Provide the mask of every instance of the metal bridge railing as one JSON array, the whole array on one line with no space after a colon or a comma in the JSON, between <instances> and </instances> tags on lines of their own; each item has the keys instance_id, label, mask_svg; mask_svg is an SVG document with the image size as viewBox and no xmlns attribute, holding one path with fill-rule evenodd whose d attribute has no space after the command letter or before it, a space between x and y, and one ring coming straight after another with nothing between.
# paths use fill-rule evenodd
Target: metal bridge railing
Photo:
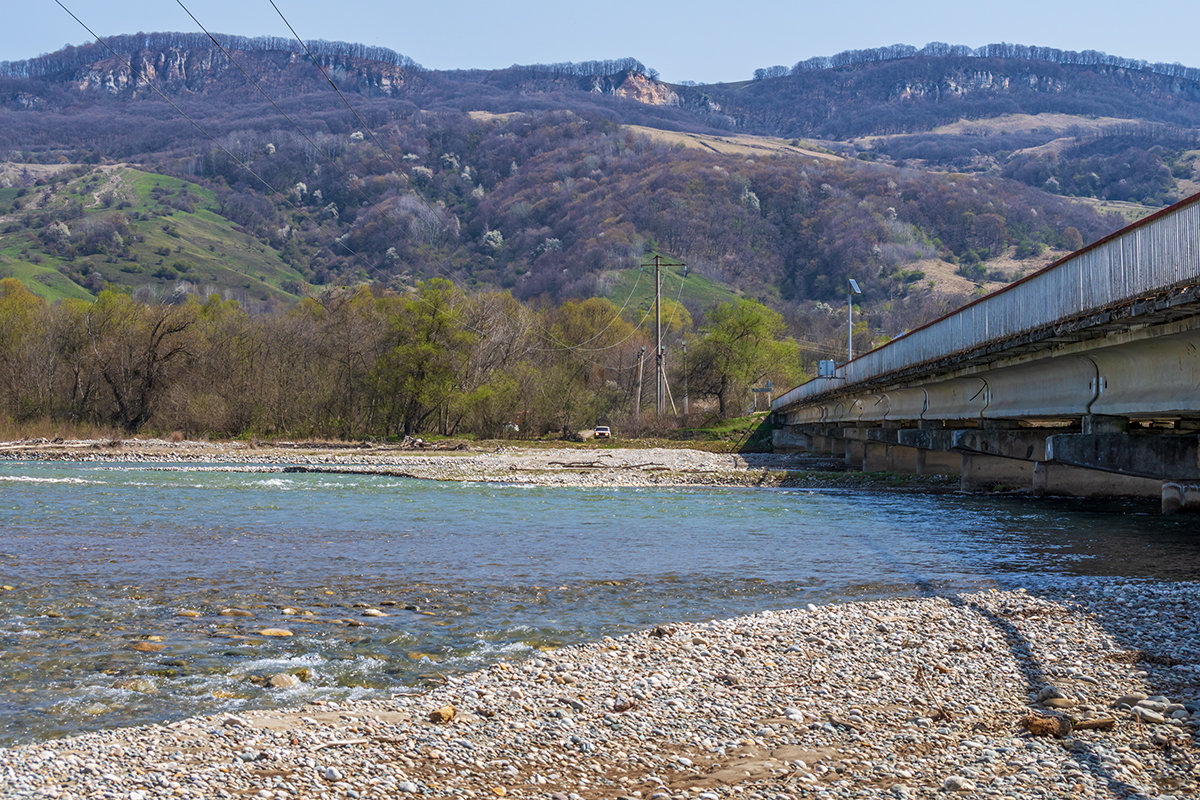
<instances>
[{"instance_id":1,"label":"metal bridge railing","mask_svg":"<svg viewBox=\"0 0 1200 800\"><path fill-rule=\"evenodd\" d=\"M925 363L935 361L1025 334L1162 291L1166 288L1200 280L1200 195L1196 195L1127 227L1027 277L838 367L835 380L817 378L782 395L772 404L776 411L813 397Z\"/></svg>"}]
</instances>

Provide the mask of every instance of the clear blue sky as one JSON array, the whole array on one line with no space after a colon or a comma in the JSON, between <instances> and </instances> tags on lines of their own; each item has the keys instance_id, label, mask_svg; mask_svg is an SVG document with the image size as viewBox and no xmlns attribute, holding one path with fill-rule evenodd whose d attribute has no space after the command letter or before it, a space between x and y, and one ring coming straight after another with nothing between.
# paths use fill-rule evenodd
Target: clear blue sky
<instances>
[{"instance_id":1,"label":"clear blue sky","mask_svg":"<svg viewBox=\"0 0 1200 800\"><path fill-rule=\"evenodd\" d=\"M1194 0L1143 0L1137 3L1098 0L1008 0L998 3L976 3L965 0L819 0L760 0L751 3L707 0L669 0L623 3L544 2L539 0L472 0L412 3L395 0L275 0L303 38L358 42L389 47L433 69L507 66L511 64L635 57L671 81L692 80L703 83L747 79L758 66L789 65L812 56L899 43L920 46L932 40L973 46L1001 41L1076 50L1093 49L1124 57L1199 66L1200 4ZM51 0L15 0L0 27L0 60L19 60L90 40L88 34ZM198 30L174 0L61 0L101 36L135 32ZM290 35L268 0L183 0L196 16L211 31L245 35Z\"/></svg>"}]
</instances>

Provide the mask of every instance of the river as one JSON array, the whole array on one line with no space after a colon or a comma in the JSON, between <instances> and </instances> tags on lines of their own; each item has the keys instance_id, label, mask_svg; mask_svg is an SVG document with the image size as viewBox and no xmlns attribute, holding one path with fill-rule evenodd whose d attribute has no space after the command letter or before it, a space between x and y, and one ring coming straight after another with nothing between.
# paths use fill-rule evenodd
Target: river
<instances>
[{"instance_id":1,"label":"river","mask_svg":"<svg viewBox=\"0 0 1200 800\"><path fill-rule=\"evenodd\" d=\"M1200 540L1188 518L1161 518L1141 506L1099 508L1088 502L833 490L665 488L580 489L485 483L454 484L365 475L253 473L205 466L0 462L0 745L26 742L110 726L167 721L198 714L403 691L423 681L548 648L676 621L727 617L761 610L858 599L1120 578L1161 581L1194 580L1200 573ZM307 680L287 690L262 686L264 678L287 671ZM221 616L228 608L248 611L254 616ZM269 628L285 628L292 636L262 635Z\"/></svg>"}]
</instances>

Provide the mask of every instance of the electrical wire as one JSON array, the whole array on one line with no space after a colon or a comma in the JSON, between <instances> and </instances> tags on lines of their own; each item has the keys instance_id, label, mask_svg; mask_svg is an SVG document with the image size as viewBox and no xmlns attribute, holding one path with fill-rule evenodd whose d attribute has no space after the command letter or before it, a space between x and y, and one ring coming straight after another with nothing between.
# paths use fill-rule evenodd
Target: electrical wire
<instances>
[{"instance_id":1,"label":"electrical wire","mask_svg":"<svg viewBox=\"0 0 1200 800\"><path fill-rule=\"evenodd\" d=\"M655 305L650 304L641 320L626 337L614 343L601 348L579 348L574 350L577 354L602 352L622 345L632 339L646 324ZM636 364L625 367L613 367L605 365L583 354L582 357L594 365L620 372L629 371L636 368ZM677 311L680 306L680 302L686 277L686 270L681 276L680 287L675 300L674 310ZM668 326L673 322L675 316L674 312Z\"/></svg>"},{"instance_id":2,"label":"electrical wire","mask_svg":"<svg viewBox=\"0 0 1200 800\"><path fill-rule=\"evenodd\" d=\"M263 88L215 37L197 18L187 6L180 0L175 1L193 21L225 56L258 91L295 129L342 177L349 179L343 169L315 142L303 131L299 125Z\"/></svg>"},{"instance_id":3,"label":"electrical wire","mask_svg":"<svg viewBox=\"0 0 1200 800\"><path fill-rule=\"evenodd\" d=\"M391 154L379 141L372 130L344 95L312 52L307 43L303 40L275 2L275 0L268 0L288 29L307 54L309 58L353 115L358 122L371 138L374 144L393 165L407 183L408 178ZM424 203L429 207L428 202L421 198ZM430 206L431 211L435 210Z\"/></svg>"},{"instance_id":4,"label":"electrical wire","mask_svg":"<svg viewBox=\"0 0 1200 800\"><path fill-rule=\"evenodd\" d=\"M626 342L633 337L636 333L646 322L653 306L652 303L648 308L642 319L629 335L615 343L599 348L573 348L578 352L601 352L618 347ZM687 273L686 268L680 279L680 287L675 302L671 319L668 322L668 328L672 324L678 310ZM678 265L666 265L669 266L687 266L682 264Z\"/></svg>"},{"instance_id":5,"label":"electrical wire","mask_svg":"<svg viewBox=\"0 0 1200 800\"><path fill-rule=\"evenodd\" d=\"M272 192L303 216L316 223L304 210L296 205L285 195L217 140L215 136L189 115L163 91L135 68L130 60L123 58L107 41L100 37L60 0L53 1L78 23L117 59L130 70L131 75L143 82L202 134L210 140L224 153ZM338 243L353 254L352 250L343 243Z\"/></svg>"},{"instance_id":6,"label":"electrical wire","mask_svg":"<svg viewBox=\"0 0 1200 800\"><path fill-rule=\"evenodd\" d=\"M396 168L407 184L408 178L390 153L379 141L374 132L344 95L312 52L307 43L300 36L274 0L268 1L316 67L380 150ZM557 340L547 331L538 330L536 325L531 331L544 341L554 344L559 349L578 352L579 348ZM421 195L413 190L430 211L440 218L441 216ZM619 312L604 329L612 326L620 316ZM555 348L537 350L541 352L553 352ZM597 335L586 341L592 341L601 334ZM611 348L601 348L595 351Z\"/></svg>"},{"instance_id":7,"label":"electrical wire","mask_svg":"<svg viewBox=\"0 0 1200 800\"><path fill-rule=\"evenodd\" d=\"M583 344L587 344L598 338L612 326L618 320L622 318L625 311L632 299L640 283L641 279L645 269L639 268L638 275L631 290L625 301L612 318L603 328L592 336L574 346L576 348L581 348Z\"/></svg>"},{"instance_id":8,"label":"electrical wire","mask_svg":"<svg viewBox=\"0 0 1200 800\"><path fill-rule=\"evenodd\" d=\"M319 225L306 210L299 206L221 143L214 135L185 111L158 86L137 69L60 0L55 0L56 4L129 70L132 75L151 89L177 113L185 119L222 152L296 212L319 229ZM175 0L178 4L230 61L292 126L345 177L344 171L326 154L244 69L180 0ZM400 176L408 183L408 178L399 165L339 89L273 0L268 0L308 55L311 60L369 135L380 150L396 168ZM556 346L552 348L529 348L529 352L551 352L598 353L616 348L633 338L645 323L649 315L649 309L639 324L625 337L617 342L598 348L586 348L561 342L547 332L537 330L537 326L532 326L530 331L543 340ZM461 318L417 294L417 299L451 320L459 327L477 334L486 339L487 333L464 322ZM604 328L580 344L594 341L620 319L635 293L643 273L639 269L639 276L624 304ZM360 258L360 254L336 236L332 241L353 257ZM413 194L439 219L443 216L417 191ZM368 274L380 268L364 265ZM683 282L681 278L679 297L682 293Z\"/></svg>"}]
</instances>

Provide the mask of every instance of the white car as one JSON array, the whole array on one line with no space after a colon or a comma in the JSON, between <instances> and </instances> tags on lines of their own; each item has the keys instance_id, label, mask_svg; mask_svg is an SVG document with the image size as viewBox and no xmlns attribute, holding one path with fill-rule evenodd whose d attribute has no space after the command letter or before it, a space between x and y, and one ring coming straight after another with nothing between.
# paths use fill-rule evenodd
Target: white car
<instances>
[{"instance_id":1,"label":"white car","mask_svg":"<svg viewBox=\"0 0 1200 800\"><path fill-rule=\"evenodd\" d=\"M593 439L610 439L612 435L609 427L598 425L594 428L593 435Z\"/></svg>"}]
</instances>

